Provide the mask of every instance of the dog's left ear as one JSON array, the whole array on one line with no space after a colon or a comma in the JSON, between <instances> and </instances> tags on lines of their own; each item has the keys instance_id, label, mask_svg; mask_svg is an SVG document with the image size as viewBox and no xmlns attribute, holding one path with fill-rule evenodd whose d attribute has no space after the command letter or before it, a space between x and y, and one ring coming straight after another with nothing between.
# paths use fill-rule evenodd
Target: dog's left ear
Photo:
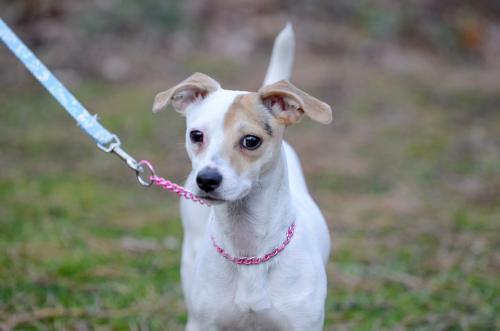
<instances>
[{"instance_id":1,"label":"dog's left ear","mask_svg":"<svg viewBox=\"0 0 500 331\"><path fill-rule=\"evenodd\" d=\"M156 95L152 109L155 113L167 107L171 103L176 111L182 114L186 111L187 107L204 99L209 94L220 88L220 84L210 77L202 73L197 72L186 79L177 85Z\"/></svg>"},{"instance_id":2,"label":"dog's left ear","mask_svg":"<svg viewBox=\"0 0 500 331\"><path fill-rule=\"evenodd\" d=\"M299 89L286 80L282 80L275 83L262 87L258 92L263 103L280 122L286 126L290 125L299 121L304 113L314 120L324 124L329 124L332 120L332 112L329 105L313 97Z\"/></svg>"}]
</instances>

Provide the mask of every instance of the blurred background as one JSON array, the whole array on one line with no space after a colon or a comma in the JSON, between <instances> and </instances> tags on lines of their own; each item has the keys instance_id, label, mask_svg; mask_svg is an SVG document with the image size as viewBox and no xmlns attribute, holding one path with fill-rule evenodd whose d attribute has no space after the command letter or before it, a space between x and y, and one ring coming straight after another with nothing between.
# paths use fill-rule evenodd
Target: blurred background
<instances>
[{"instance_id":1,"label":"blurred background","mask_svg":"<svg viewBox=\"0 0 500 331\"><path fill-rule=\"evenodd\" d=\"M75 1L0 0L0 15L91 112L99 114L102 124L119 135L125 147L134 157L152 160L161 175L181 182L191 169L183 148L184 120L171 110L153 116L150 110L154 96L199 70L212 76L229 89L257 90L263 80L274 37L290 19L296 32L296 60L292 82L334 107L334 124L325 127L306 119L288 130L287 138L299 152L311 191L328 219L334 247L328 268L329 284L325 330L500 330L500 2L483 0L360 1L338 0L281 1L267 0L222 1L126 0ZM156 188L144 189L137 184L132 173L118 158L101 153L5 47L0 45L0 330L182 330L186 320L179 275L181 230L176 197Z\"/></svg>"}]
</instances>

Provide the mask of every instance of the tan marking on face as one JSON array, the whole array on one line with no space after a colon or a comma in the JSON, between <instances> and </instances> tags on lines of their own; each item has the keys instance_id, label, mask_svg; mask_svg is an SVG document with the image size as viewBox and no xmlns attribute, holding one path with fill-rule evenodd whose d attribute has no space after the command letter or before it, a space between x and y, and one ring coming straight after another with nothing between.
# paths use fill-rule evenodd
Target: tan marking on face
<instances>
[{"instance_id":1,"label":"tan marking on face","mask_svg":"<svg viewBox=\"0 0 500 331\"><path fill-rule=\"evenodd\" d=\"M229 161L233 169L240 174L246 170L263 155L266 150L277 143L281 136L281 133L271 115L265 111L261 104L260 96L256 93L250 93L236 97L233 103L230 107L225 117L224 124L224 155ZM240 139L246 135L254 135L262 139L262 143L260 147L253 151L245 149L240 146Z\"/></svg>"}]
</instances>

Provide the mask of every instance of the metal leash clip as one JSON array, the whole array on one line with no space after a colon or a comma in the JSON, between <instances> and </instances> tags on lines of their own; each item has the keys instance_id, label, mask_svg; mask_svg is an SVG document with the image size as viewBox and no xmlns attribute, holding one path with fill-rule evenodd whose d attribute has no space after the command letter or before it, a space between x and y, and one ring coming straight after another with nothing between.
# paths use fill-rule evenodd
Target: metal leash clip
<instances>
[{"instance_id":1,"label":"metal leash clip","mask_svg":"<svg viewBox=\"0 0 500 331\"><path fill-rule=\"evenodd\" d=\"M146 187L150 187L153 182L150 178L155 175L154 171L149 167L144 167L143 164L139 163L122 148L121 147L121 142L118 137L114 134L113 139L110 143L105 146L98 144L97 145L101 150L108 153L112 153L116 154L119 158L125 162L129 168L133 170L136 174L137 179L142 186Z\"/></svg>"}]
</instances>

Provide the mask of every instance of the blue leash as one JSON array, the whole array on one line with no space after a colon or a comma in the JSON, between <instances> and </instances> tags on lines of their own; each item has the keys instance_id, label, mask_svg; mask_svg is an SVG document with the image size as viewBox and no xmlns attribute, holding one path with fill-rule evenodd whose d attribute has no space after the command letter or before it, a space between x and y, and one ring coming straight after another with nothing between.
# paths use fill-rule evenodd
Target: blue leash
<instances>
[{"instance_id":1,"label":"blue leash","mask_svg":"<svg viewBox=\"0 0 500 331\"><path fill-rule=\"evenodd\" d=\"M141 176L145 169L120 147L121 143L118 136L110 132L97 121L97 115L91 115L68 90L31 51L8 26L0 17L0 38L11 51L43 86L75 120L79 128L92 138L100 149L106 152L113 152L126 162L129 167L136 172L139 182L145 186L150 186L151 182L145 179Z\"/></svg>"}]
</instances>

